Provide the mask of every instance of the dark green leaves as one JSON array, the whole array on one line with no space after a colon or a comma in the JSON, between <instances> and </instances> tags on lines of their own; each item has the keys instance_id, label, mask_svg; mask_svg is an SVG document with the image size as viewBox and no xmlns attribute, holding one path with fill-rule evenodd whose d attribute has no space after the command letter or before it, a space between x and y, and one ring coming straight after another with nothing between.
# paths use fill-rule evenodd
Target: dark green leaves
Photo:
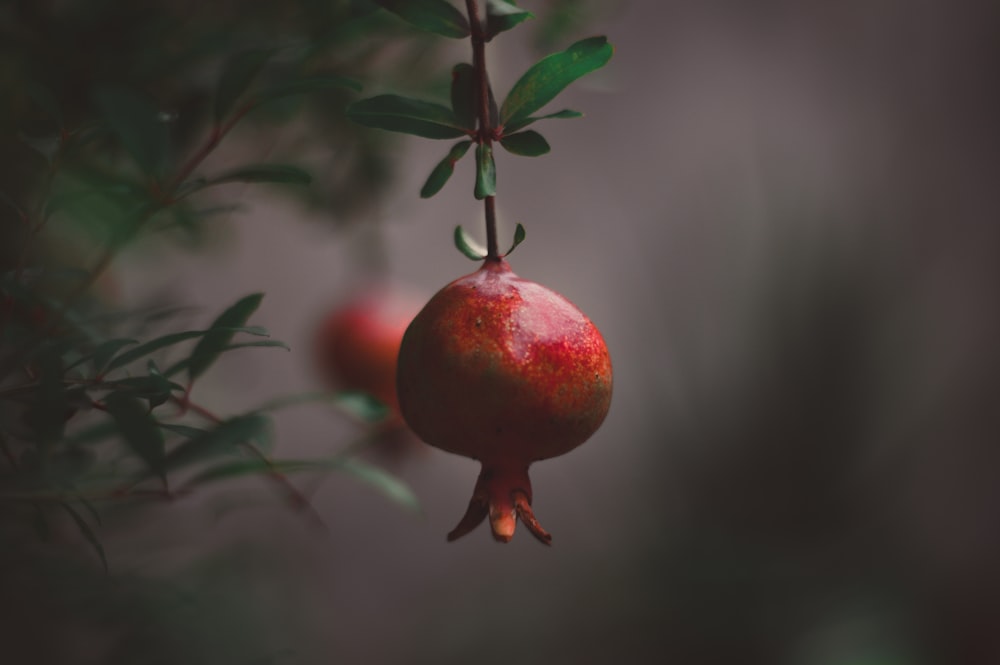
<instances>
[{"instance_id":1,"label":"dark green leaves","mask_svg":"<svg viewBox=\"0 0 1000 665\"><path fill-rule=\"evenodd\" d=\"M443 105L390 94L386 94L358 101L347 108L347 116L359 124L369 127L417 135L427 138L439 139L458 138L468 133L451 110Z\"/></svg>"},{"instance_id":2,"label":"dark green leaves","mask_svg":"<svg viewBox=\"0 0 1000 665\"><path fill-rule=\"evenodd\" d=\"M501 138L500 143L507 150L513 154L525 156L539 156L548 153L551 148L545 139L535 131L529 130L523 132L507 135Z\"/></svg>"},{"instance_id":3,"label":"dark green leaves","mask_svg":"<svg viewBox=\"0 0 1000 665\"><path fill-rule=\"evenodd\" d=\"M221 314L213 323L209 330L199 341L188 360L188 371L189 379L193 381L212 365L230 342L235 333L231 328L243 326L262 301L263 294L259 293L244 297Z\"/></svg>"},{"instance_id":4,"label":"dark green leaves","mask_svg":"<svg viewBox=\"0 0 1000 665\"><path fill-rule=\"evenodd\" d=\"M435 166L420 192L421 198L429 198L438 192L450 178L454 171L455 164L466 154L472 142L467 140L458 143L453 146L445 158Z\"/></svg>"},{"instance_id":5,"label":"dark green leaves","mask_svg":"<svg viewBox=\"0 0 1000 665\"><path fill-rule=\"evenodd\" d=\"M164 463L165 453L163 433L147 409L139 399L125 393L116 392L109 395L105 401L108 411L114 420L122 436L131 449L146 463L150 470L165 483L166 479Z\"/></svg>"},{"instance_id":6,"label":"dark green leaves","mask_svg":"<svg viewBox=\"0 0 1000 665\"><path fill-rule=\"evenodd\" d=\"M104 88L94 92L94 102L109 127L142 170L148 175L162 175L165 167L168 150L168 136L167 127L160 117L160 110L149 100L129 90L117 88Z\"/></svg>"},{"instance_id":7,"label":"dark green leaves","mask_svg":"<svg viewBox=\"0 0 1000 665\"><path fill-rule=\"evenodd\" d=\"M106 371L110 371L127 365L134 361L167 347L192 339L203 337L210 332L218 331L219 327L211 330L185 331L166 335L149 341L129 350L114 358L107 366ZM268 336L267 330L258 326L237 326L227 329L233 333L245 333L260 336Z\"/></svg>"},{"instance_id":8,"label":"dark green leaves","mask_svg":"<svg viewBox=\"0 0 1000 665\"><path fill-rule=\"evenodd\" d=\"M522 129L539 120L548 119L561 119L578 118L584 115L580 112L568 109L557 112L540 116L527 117L515 122L509 122L503 127L506 133L514 133Z\"/></svg>"},{"instance_id":9,"label":"dark green leaves","mask_svg":"<svg viewBox=\"0 0 1000 665\"><path fill-rule=\"evenodd\" d=\"M260 437L266 437L271 425L271 419L261 414L249 414L235 417L220 423L217 427L184 442L167 454L164 460L164 468L168 470L176 469L214 455L231 451L238 445Z\"/></svg>"},{"instance_id":10,"label":"dark green leaves","mask_svg":"<svg viewBox=\"0 0 1000 665\"><path fill-rule=\"evenodd\" d=\"M491 146L486 144L478 144L476 150L476 161L477 167L474 194L476 199L483 199L489 196L494 196L496 192L496 170L495 163Z\"/></svg>"},{"instance_id":11,"label":"dark green leaves","mask_svg":"<svg viewBox=\"0 0 1000 665\"><path fill-rule=\"evenodd\" d=\"M103 547L96 535L87 523L72 506L65 502L60 503L73 520L78 528L81 534L95 550L99 557L106 573L108 571L108 565L105 552Z\"/></svg>"},{"instance_id":12,"label":"dark green leaves","mask_svg":"<svg viewBox=\"0 0 1000 665\"><path fill-rule=\"evenodd\" d=\"M237 54L229 60L218 82L215 98L214 117L217 124L222 122L232 109L236 102L249 86L266 63L275 53L275 49L254 49Z\"/></svg>"},{"instance_id":13,"label":"dark green leaves","mask_svg":"<svg viewBox=\"0 0 1000 665\"><path fill-rule=\"evenodd\" d=\"M487 253L486 249L468 237L463 228L459 225L455 229L453 236L454 244L459 251L468 258L472 260L481 260L487 257Z\"/></svg>"},{"instance_id":14,"label":"dark green leaves","mask_svg":"<svg viewBox=\"0 0 1000 665\"><path fill-rule=\"evenodd\" d=\"M259 164L243 166L210 178L205 182L205 186L236 182L249 183L272 183L309 185L312 179L309 174L296 166L281 164Z\"/></svg>"},{"instance_id":15,"label":"dark green leaves","mask_svg":"<svg viewBox=\"0 0 1000 665\"><path fill-rule=\"evenodd\" d=\"M605 65L613 55L614 49L607 41L605 37L594 37L577 42L564 51L546 57L531 67L515 84L502 105L500 112L500 122L504 125L517 122L526 118L549 102L568 85L580 77Z\"/></svg>"},{"instance_id":16,"label":"dark green leaves","mask_svg":"<svg viewBox=\"0 0 1000 665\"><path fill-rule=\"evenodd\" d=\"M445 0L375 0L378 5L402 18L416 27L448 37L457 38L467 37L470 33L468 21L462 13Z\"/></svg>"},{"instance_id":17,"label":"dark green leaves","mask_svg":"<svg viewBox=\"0 0 1000 665\"><path fill-rule=\"evenodd\" d=\"M501 32L509 30L525 20L534 18L532 14L521 9L511 2L504 0L487 0L486 5L487 12L486 29L486 39L489 40Z\"/></svg>"}]
</instances>

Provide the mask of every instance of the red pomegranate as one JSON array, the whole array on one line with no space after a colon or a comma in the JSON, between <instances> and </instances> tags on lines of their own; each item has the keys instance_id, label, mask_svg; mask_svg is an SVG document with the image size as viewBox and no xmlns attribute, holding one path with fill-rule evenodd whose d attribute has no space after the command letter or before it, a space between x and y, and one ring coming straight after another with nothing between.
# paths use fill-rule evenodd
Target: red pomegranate
<instances>
[{"instance_id":1,"label":"red pomegranate","mask_svg":"<svg viewBox=\"0 0 1000 665\"><path fill-rule=\"evenodd\" d=\"M512 538L518 517L537 538L548 545L552 538L534 518L528 468L533 462L562 455L586 441L601 426L609 408L612 390L612 368L605 342L594 324L564 297L536 283L517 277L504 259L487 260L480 269L445 286L426 305L408 327L400 350L397 381L400 410L409 427L427 444L481 461L482 467L468 510L456 528L448 534L449 542L465 535L489 516L494 538L505 543Z\"/></svg>"},{"instance_id":2,"label":"red pomegranate","mask_svg":"<svg viewBox=\"0 0 1000 665\"><path fill-rule=\"evenodd\" d=\"M321 322L315 337L315 351L320 372L330 385L342 389L359 391L369 394L388 406L393 414L398 415L399 410L395 387L397 359L402 338L407 327L420 308L422 301L406 290L386 285L368 287L356 297L333 311Z\"/></svg>"}]
</instances>

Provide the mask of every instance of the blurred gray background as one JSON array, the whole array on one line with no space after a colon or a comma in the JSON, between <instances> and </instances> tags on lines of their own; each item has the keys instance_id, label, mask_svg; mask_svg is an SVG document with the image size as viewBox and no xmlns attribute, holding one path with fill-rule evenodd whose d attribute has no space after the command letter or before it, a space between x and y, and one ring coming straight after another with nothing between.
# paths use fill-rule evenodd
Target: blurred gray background
<instances>
[{"instance_id":1,"label":"blurred gray background","mask_svg":"<svg viewBox=\"0 0 1000 665\"><path fill-rule=\"evenodd\" d=\"M994 1L614 2L599 27L618 48L609 67L574 85L554 106L582 109L586 118L540 125L554 152L536 160L498 156L498 206L504 237L521 221L529 237L510 259L516 272L565 294L596 322L606 337L615 367L615 398L606 424L584 447L532 468L536 513L555 538L547 549L521 529L509 546L495 544L484 527L454 544L443 539L464 511L478 472L477 464L433 449L389 464L420 496L422 515L410 514L348 476L330 475L314 491L327 532L294 513L265 480L238 486L230 492L120 517L104 529L112 576L71 588L50 576L41 581L52 595L32 611L56 621L86 607L91 617L51 649L54 662L211 663L782 663L818 665L996 662L1000 659L998 427L998 155L1000 8ZM220 413L234 413L271 396L321 388L309 349L315 325L358 284L356 253L364 232L309 223L295 207L248 187L241 200L250 209L225 221L226 242L204 254L133 252L116 267L127 303L165 292L204 308L191 317L201 322L249 291L268 293L255 319L294 350L227 355L196 389L196 399ZM379 213L394 278L430 293L475 267L450 244L456 223L481 236L481 207L472 197L472 166L466 162L440 195L425 202L417 191L443 149L436 142L406 141L404 176ZM359 427L332 409L311 404L278 414L278 452L286 457L330 454L362 435ZM514 32L487 51L494 85L501 95L532 61Z\"/></svg>"}]
</instances>

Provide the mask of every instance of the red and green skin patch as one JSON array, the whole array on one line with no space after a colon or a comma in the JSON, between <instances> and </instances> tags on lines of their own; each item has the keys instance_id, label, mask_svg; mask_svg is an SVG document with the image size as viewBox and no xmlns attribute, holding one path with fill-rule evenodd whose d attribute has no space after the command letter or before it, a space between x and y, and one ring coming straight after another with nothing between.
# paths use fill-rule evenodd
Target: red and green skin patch
<instances>
[{"instance_id":1,"label":"red and green skin patch","mask_svg":"<svg viewBox=\"0 0 1000 665\"><path fill-rule=\"evenodd\" d=\"M599 427L607 414L612 394L612 368L606 345L595 325L566 298L536 283L518 277L504 260L486 261L480 270L448 284L429 301L405 332L399 358L397 388L402 415L412 430L424 441L439 448L479 460L483 466L468 512L449 539L459 538L489 516L495 538L506 542L513 536L516 515L544 542L551 540L530 513L531 489L526 470L532 462L561 455L584 443Z\"/></svg>"}]
</instances>

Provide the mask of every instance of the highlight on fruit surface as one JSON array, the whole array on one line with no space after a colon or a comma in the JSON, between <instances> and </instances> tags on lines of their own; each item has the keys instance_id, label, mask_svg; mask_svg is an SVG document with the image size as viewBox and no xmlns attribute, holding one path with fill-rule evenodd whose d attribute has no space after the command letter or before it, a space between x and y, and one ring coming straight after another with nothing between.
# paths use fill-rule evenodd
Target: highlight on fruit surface
<instances>
[{"instance_id":1,"label":"highlight on fruit surface","mask_svg":"<svg viewBox=\"0 0 1000 665\"><path fill-rule=\"evenodd\" d=\"M504 259L487 259L479 270L454 281L435 294L407 328L399 354L397 385L401 413L412 430L427 444L480 461L482 468L465 516L448 536L450 542L470 532L488 517L495 540L507 542L512 538L518 518L543 543L550 544L551 538L534 517L528 468L533 462L559 456L581 445L599 428L609 409L612 391L612 367L605 341L594 324L563 296L538 284L518 277Z\"/></svg>"}]
</instances>

